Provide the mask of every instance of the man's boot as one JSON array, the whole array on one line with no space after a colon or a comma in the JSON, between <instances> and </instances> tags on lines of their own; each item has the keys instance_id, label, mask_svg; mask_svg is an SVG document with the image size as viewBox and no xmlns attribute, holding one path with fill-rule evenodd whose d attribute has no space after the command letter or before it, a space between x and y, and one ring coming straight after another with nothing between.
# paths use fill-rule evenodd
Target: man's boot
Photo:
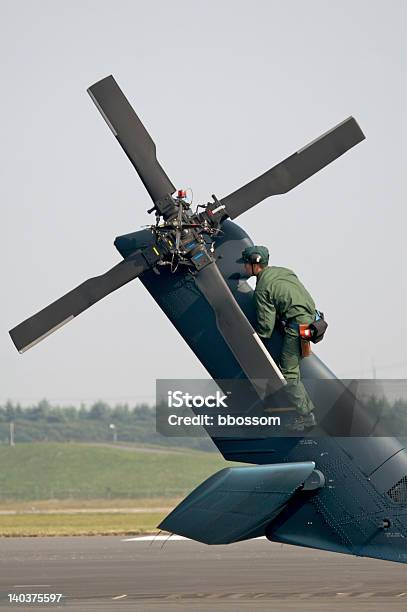
<instances>
[{"instance_id":1,"label":"man's boot","mask_svg":"<svg viewBox=\"0 0 407 612\"><path fill-rule=\"evenodd\" d=\"M317 421L316 421L314 413L310 412L309 414L305 415L297 415L293 422L287 425L287 429L291 431L303 432L304 431L312 428L317 425Z\"/></svg>"}]
</instances>

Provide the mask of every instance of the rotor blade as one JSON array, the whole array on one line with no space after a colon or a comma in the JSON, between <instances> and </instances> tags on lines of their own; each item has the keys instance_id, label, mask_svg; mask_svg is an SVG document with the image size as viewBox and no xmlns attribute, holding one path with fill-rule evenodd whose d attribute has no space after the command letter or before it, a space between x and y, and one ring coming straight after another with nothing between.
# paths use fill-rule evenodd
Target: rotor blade
<instances>
[{"instance_id":1,"label":"rotor blade","mask_svg":"<svg viewBox=\"0 0 407 612\"><path fill-rule=\"evenodd\" d=\"M255 331L240 308L223 278L215 262L213 262L200 270L195 279L196 284L214 311L218 328L242 369L255 388L261 399L282 387L286 382L282 374Z\"/></svg>"},{"instance_id":2,"label":"rotor blade","mask_svg":"<svg viewBox=\"0 0 407 612\"><path fill-rule=\"evenodd\" d=\"M110 75L90 87L87 91L138 173L154 203L168 194L172 194L176 190L156 158L156 147L154 142L113 77Z\"/></svg>"},{"instance_id":3,"label":"rotor blade","mask_svg":"<svg viewBox=\"0 0 407 612\"><path fill-rule=\"evenodd\" d=\"M354 117L350 117L304 147L265 173L221 200L221 204L225 206L225 211L232 220L239 215L270 196L286 193L329 164L365 138L365 137Z\"/></svg>"},{"instance_id":4,"label":"rotor blade","mask_svg":"<svg viewBox=\"0 0 407 612\"><path fill-rule=\"evenodd\" d=\"M9 333L18 351L22 353L36 344L110 293L137 277L150 266L144 256L139 252L127 258L102 275L89 279L65 295L12 329Z\"/></svg>"}]
</instances>

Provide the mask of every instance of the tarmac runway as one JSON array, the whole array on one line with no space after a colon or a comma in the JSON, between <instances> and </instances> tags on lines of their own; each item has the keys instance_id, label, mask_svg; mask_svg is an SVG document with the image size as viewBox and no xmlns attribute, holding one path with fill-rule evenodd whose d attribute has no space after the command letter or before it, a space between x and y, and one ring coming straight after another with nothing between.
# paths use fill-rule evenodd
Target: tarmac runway
<instances>
[{"instance_id":1,"label":"tarmac runway","mask_svg":"<svg viewBox=\"0 0 407 612\"><path fill-rule=\"evenodd\" d=\"M94 611L98 610L175 611L190 610L203 612L271 611L296 611L329 612L337 610L366 612L407 610L407 565L274 544L262 539L227 546L211 547L186 540L145 540L141 538L99 537L61 538L0 538L0 610L37 610L42 609ZM63 593L60 604L9 604L8 593Z\"/></svg>"}]
</instances>

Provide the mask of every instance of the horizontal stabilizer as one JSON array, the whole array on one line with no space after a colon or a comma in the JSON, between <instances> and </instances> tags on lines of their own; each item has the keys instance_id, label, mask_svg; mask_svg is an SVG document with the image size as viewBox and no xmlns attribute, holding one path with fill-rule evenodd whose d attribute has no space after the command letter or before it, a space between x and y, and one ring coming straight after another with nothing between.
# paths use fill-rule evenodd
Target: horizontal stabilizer
<instances>
[{"instance_id":1,"label":"horizontal stabilizer","mask_svg":"<svg viewBox=\"0 0 407 612\"><path fill-rule=\"evenodd\" d=\"M225 468L211 476L187 496L159 525L160 529L196 540L208 544L226 544L263 535L266 527L285 507L297 489L304 484L315 468L314 462L291 463Z\"/></svg>"}]
</instances>

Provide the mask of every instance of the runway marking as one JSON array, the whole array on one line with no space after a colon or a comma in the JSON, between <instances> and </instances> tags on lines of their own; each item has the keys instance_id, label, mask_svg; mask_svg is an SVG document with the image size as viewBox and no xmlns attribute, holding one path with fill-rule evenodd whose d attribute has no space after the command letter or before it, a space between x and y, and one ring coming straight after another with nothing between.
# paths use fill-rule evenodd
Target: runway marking
<instances>
[{"instance_id":1,"label":"runway marking","mask_svg":"<svg viewBox=\"0 0 407 612\"><path fill-rule=\"evenodd\" d=\"M19 588L36 587L49 587L52 585L48 584L17 584L12 586L14 586L14 588Z\"/></svg>"},{"instance_id":2,"label":"runway marking","mask_svg":"<svg viewBox=\"0 0 407 612\"><path fill-rule=\"evenodd\" d=\"M112 514L124 514L122 513L139 514L163 512L169 513L172 509L168 507L126 508L128 507L118 508L77 508L54 509L49 510L41 509L32 509L20 511L21 510L0 510L0 516L31 515L46 515L65 514L69 515L74 514L103 514L107 513Z\"/></svg>"},{"instance_id":3,"label":"runway marking","mask_svg":"<svg viewBox=\"0 0 407 612\"><path fill-rule=\"evenodd\" d=\"M174 535L170 538L169 539L169 535L165 535L163 536L138 536L136 537L123 539L122 541L126 542L133 541L143 542L144 541L158 541L156 542L169 540L170 542L173 541L193 541L190 539L182 536Z\"/></svg>"},{"instance_id":4,"label":"runway marking","mask_svg":"<svg viewBox=\"0 0 407 612\"><path fill-rule=\"evenodd\" d=\"M401 593L395 596L398 597L396 598L402 597L406 595L407 595L407 593L403 592L404 593Z\"/></svg>"},{"instance_id":5,"label":"runway marking","mask_svg":"<svg viewBox=\"0 0 407 612\"><path fill-rule=\"evenodd\" d=\"M283 602L297 602L300 606L300 602L307 603L329 599L332 603L336 596L337 599L346 597L352 601L367 593L353 592L340 592L338 598L338 593L331 591L323 593L319 591L309 592L293 592L279 591L255 593L249 592L225 592L211 593L199 591L197 592L178 592L156 594L156 592L143 593L142 599L146 601L153 600L156 602L179 602L179 609L186 609L183 604L201 601L201 603L206 601L212 604L217 601L230 602L235 602L235 610L238 602L242 601L246 602L256 600L257 602L266 601L273 601L280 600L283 607ZM386 601L390 602L390 598L400 595L395 592L369 592L369 596L376 598L386 598ZM133 600L135 596L131 595L121 595L110 599L114 600L119 600L129 597Z\"/></svg>"},{"instance_id":6,"label":"runway marking","mask_svg":"<svg viewBox=\"0 0 407 612\"><path fill-rule=\"evenodd\" d=\"M146 536L138 536L129 538L125 538L120 541L125 542L142 542L149 541L153 542L154 541L161 542L166 541L170 542L177 541L188 541L192 542L192 540L183 536L175 535L170 536L168 535L156 535L158 536L151 535ZM253 540L267 540L266 536L262 536L257 538L253 538Z\"/></svg>"}]
</instances>

